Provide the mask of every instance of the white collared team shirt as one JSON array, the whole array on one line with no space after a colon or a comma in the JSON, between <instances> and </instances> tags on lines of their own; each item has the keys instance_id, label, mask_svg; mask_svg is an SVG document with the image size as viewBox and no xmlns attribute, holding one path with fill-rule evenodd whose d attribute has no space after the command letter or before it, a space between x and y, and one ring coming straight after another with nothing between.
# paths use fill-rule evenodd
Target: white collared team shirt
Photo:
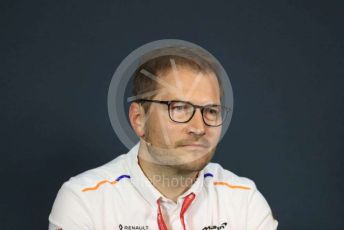
<instances>
[{"instance_id":1,"label":"white collared team shirt","mask_svg":"<svg viewBox=\"0 0 344 230\"><path fill-rule=\"evenodd\" d=\"M131 230L138 229L142 230L159 229L157 220L158 206L157 201L160 201L161 212L168 230L184 230L181 222L180 213L184 198L191 193L195 193L195 198L185 213L184 218L186 229L191 230L221 229L226 230L272 230L277 229L278 222L273 218L271 210L267 202L257 189L253 181L246 178L240 177L225 169L216 163L208 163L206 167L200 171L197 178L190 188L178 198L177 203L165 197L155 188L144 174L139 165L137 156L139 147L139 142L126 154L122 154L110 162L102 166L85 172L64 183L58 193L49 217L49 230Z\"/></svg>"}]
</instances>

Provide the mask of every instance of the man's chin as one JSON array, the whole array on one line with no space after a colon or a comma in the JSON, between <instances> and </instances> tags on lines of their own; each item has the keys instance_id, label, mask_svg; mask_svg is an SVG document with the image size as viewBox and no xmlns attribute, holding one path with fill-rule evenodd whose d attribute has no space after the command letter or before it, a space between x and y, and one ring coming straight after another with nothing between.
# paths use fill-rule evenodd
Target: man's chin
<instances>
[{"instance_id":1,"label":"man's chin","mask_svg":"<svg viewBox=\"0 0 344 230\"><path fill-rule=\"evenodd\" d=\"M213 151L205 153L199 153L191 151L192 152L183 152L183 156L173 165L169 165L172 167L176 169L187 171L199 171L203 169L209 163L213 156Z\"/></svg>"},{"instance_id":2,"label":"man's chin","mask_svg":"<svg viewBox=\"0 0 344 230\"><path fill-rule=\"evenodd\" d=\"M214 155L215 149L186 147L164 148L159 148L155 146L150 146L147 151L150 152L151 161L157 164L168 166L172 168L178 168L182 169L183 168L188 169L193 171L197 170L198 171L204 168Z\"/></svg>"}]
</instances>

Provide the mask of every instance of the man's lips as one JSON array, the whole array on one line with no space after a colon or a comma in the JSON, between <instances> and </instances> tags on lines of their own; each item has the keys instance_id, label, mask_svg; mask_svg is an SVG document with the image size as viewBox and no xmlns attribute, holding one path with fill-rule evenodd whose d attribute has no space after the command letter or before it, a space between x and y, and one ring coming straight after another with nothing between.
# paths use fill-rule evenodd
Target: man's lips
<instances>
[{"instance_id":1,"label":"man's lips","mask_svg":"<svg viewBox=\"0 0 344 230\"><path fill-rule=\"evenodd\" d=\"M205 148L209 147L203 144L195 143L189 143L191 144L187 144L181 145L181 147L192 148Z\"/></svg>"}]
</instances>

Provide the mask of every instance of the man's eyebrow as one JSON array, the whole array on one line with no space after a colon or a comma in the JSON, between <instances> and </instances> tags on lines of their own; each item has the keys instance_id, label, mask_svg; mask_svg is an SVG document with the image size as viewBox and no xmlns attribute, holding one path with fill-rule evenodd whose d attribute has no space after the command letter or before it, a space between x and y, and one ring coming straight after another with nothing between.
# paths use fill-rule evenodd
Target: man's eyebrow
<instances>
[{"instance_id":1,"label":"man's eyebrow","mask_svg":"<svg viewBox=\"0 0 344 230\"><path fill-rule=\"evenodd\" d=\"M208 106L219 106L222 105L217 103L211 102L209 102L202 104L193 103L192 101L189 101L181 99L172 99L168 101L175 101L188 102L195 105Z\"/></svg>"},{"instance_id":2,"label":"man's eyebrow","mask_svg":"<svg viewBox=\"0 0 344 230\"><path fill-rule=\"evenodd\" d=\"M221 106L221 104L213 103L204 105L205 106Z\"/></svg>"}]
</instances>

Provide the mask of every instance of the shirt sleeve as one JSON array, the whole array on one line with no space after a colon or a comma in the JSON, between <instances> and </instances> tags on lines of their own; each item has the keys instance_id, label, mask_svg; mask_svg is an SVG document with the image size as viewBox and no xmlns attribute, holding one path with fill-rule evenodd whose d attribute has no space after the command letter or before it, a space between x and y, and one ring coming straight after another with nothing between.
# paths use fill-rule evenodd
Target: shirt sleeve
<instances>
[{"instance_id":1,"label":"shirt sleeve","mask_svg":"<svg viewBox=\"0 0 344 230\"><path fill-rule=\"evenodd\" d=\"M86 205L82 200L80 196L78 196L77 192L73 191L73 190L67 181L61 188L58 193L56 198L51 212L49 216L49 230L89 230L93 229L93 225L88 211Z\"/></svg>"},{"instance_id":2,"label":"shirt sleeve","mask_svg":"<svg viewBox=\"0 0 344 230\"><path fill-rule=\"evenodd\" d=\"M255 188L254 188L251 195L249 199L248 210L248 218L247 229L250 230L276 230L278 225L278 221L274 219L270 208L266 200L260 192Z\"/></svg>"}]
</instances>

